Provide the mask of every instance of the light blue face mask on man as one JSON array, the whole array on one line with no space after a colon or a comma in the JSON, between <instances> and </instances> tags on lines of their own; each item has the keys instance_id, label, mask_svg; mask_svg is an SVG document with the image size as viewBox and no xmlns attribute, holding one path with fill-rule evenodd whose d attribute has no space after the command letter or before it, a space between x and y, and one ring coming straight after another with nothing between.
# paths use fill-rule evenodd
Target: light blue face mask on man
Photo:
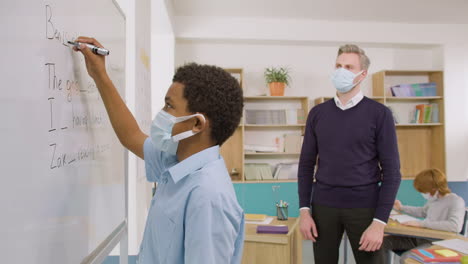
<instances>
[{"instance_id":1,"label":"light blue face mask on man","mask_svg":"<svg viewBox=\"0 0 468 264\"><path fill-rule=\"evenodd\" d=\"M150 136L153 143L156 148L171 155L176 155L178 147L179 141L187 138L197 134L191 130L183 132L179 134L172 136L172 130L174 125L181 122L185 121L196 116L201 116L204 121L206 120L202 114L196 114L187 116L175 117L163 110L161 110L156 116L153 121L151 127Z\"/></svg>"},{"instance_id":2,"label":"light blue face mask on man","mask_svg":"<svg viewBox=\"0 0 468 264\"><path fill-rule=\"evenodd\" d=\"M331 79L333 83L333 84L339 93L346 93L353 89L355 86L359 84L362 80L354 84L354 79L358 76L364 72L362 71L358 72L360 73L355 74L352 72L346 69L342 68L337 68L332 75Z\"/></svg>"}]
</instances>

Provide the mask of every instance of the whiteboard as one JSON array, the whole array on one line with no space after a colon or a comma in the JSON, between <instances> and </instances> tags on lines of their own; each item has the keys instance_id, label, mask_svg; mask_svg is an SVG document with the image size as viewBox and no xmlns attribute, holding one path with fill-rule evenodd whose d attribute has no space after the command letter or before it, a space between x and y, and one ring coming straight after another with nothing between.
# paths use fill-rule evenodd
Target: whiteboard
<instances>
[{"instance_id":1,"label":"whiteboard","mask_svg":"<svg viewBox=\"0 0 468 264\"><path fill-rule=\"evenodd\" d=\"M1 83L0 110L2 119L0 131L2 142L0 152L2 182L0 192L0 254L3 263L79 263L94 250L120 225L126 220L126 193L125 152L113 131L94 82L88 77L82 56L63 44L79 35L85 35L97 38L111 52L106 61L108 73L123 97L125 88L125 19L120 10L111 0L56 0L52 1L16 0L0 2L1 51L0 76Z\"/></svg>"}]
</instances>

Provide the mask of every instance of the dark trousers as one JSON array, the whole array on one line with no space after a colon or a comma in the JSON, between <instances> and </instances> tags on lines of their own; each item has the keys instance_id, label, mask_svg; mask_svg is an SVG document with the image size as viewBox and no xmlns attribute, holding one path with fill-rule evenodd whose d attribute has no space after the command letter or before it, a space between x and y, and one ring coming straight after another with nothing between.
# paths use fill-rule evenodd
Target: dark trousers
<instances>
[{"instance_id":1,"label":"dark trousers","mask_svg":"<svg viewBox=\"0 0 468 264\"><path fill-rule=\"evenodd\" d=\"M315 264L334 264L338 263L339 255L339 249L344 230L346 231L352 248L355 260L357 264L373 264L380 263L382 251L368 252L358 250L361 236L373 221L375 208L333 208L314 204L312 207L312 216L316 224L318 235L317 242L313 243Z\"/></svg>"},{"instance_id":2,"label":"dark trousers","mask_svg":"<svg viewBox=\"0 0 468 264\"><path fill-rule=\"evenodd\" d=\"M426 239L408 237L396 236L385 236L383 242L382 247L382 251L381 260L378 262L384 264L389 263L390 259L389 257L390 251L407 251L400 256L403 264L404 259L410 254L409 250L415 248L425 248L431 245L431 241Z\"/></svg>"}]
</instances>

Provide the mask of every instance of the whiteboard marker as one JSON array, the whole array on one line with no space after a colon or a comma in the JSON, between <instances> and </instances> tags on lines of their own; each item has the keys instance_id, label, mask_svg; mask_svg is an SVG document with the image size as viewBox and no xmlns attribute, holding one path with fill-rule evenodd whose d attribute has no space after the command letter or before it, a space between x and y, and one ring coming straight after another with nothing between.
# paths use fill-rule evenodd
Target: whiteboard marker
<instances>
[{"instance_id":1,"label":"whiteboard marker","mask_svg":"<svg viewBox=\"0 0 468 264\"><path fill-rule=\"evenodd\" d=\"M76 42L68 41L69 44L73 45L78 48L80 47L80 44L84 44L85 45L92 50L92 52L96 54L105 56L109 55L110 52L107 49L98 47L94 45L86 43Z\"/></svg>"}]
</instances>

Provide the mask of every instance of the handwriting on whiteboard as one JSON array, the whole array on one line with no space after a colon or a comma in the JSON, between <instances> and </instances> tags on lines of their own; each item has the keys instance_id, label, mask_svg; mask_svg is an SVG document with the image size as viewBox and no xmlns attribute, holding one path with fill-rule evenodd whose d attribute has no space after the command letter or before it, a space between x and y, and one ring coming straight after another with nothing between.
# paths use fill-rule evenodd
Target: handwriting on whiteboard
<instances>
[{"instance_id":1,"label":"handwriting on whiteboard","mask_svg":"<svg viewBox=\"0 0 468 264\"><path fill-rule=\"evenodd\" d=\"M60 71L61 67L72 67L69 65L61 65L52 59L46 58L47 62L43 66L47 75L47 98L43 99L48 101L48 105L47 127L49 135L49 162L48 166L50 170L55 170L66 167L72 166L80 162L89 161L97 159L99 154L107 152L111 149L111 144L102 139L100 143L90 135L97 129L104 128L108 123L108 119L95 83L86 76L86 78L79 78L75 70L70 71ZM45 5L45 35L52 45L56 45L63 48L63 49L57 49L57 54L61 56L71 56L69 51L64 49L69 49L66 41L74 39L74 35L63 29L54 21L53 13L53 9L51 5ZM77 134L82 135L79 142L72 142ZM66 47L58 45L57 41Z\"/></svg>"}]
</instances>

